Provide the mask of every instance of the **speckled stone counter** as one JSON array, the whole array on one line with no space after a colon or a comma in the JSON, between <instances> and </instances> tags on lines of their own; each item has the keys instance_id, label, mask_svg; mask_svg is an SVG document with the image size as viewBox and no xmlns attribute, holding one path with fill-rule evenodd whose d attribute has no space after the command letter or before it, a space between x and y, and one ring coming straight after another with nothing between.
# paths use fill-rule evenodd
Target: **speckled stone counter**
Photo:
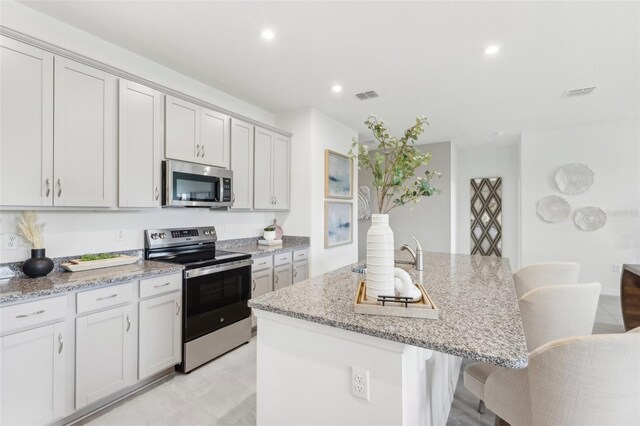
<instances>
[{"instance_id":1,"label":"speckled stone counter","mask_svg":"<svg viewBox=\"0 0 640 426\"><path fill-rule=\"evenodd\" d=\"M234 251L249 254L254 258L302 249L308 248L310 245L310 241L308 237L304 237L284 236L282 245L266 246L258 245L257 238L252 238L233 240L227 240L218 242L216 246L220 249Z\"/></svg>"},{"instance_id":2,"label":"speckled stone counter","mask_svg":"<svg viewBox=\"0 0 640 426\"><path fill-rule=\"evenodd\" d=\"M79 272L64 272L57 270L45 277L34 279L22 276L17 276L7 279L0 280L0 306L29 301L39 298L81 289L103 287L146 278L178 272L184 269L182 265L151 261L140 260L134 264Z\"/></svg>"},{"instance_id":3,"label":"speckled stone counter","mask_svg":"<svg viewBox=\"0 0 640 426\"><path fill-rule=\"evenodd\" d=\"M422 282L439 309L439 319L434 320L354 314L352 310L359 274L352 272L357 263L262 296L248 302L252 308L271 312L381 338L506 367L523 368L528 364L528 352L508 259L501 258L437 253L426 253L424 257L425 272L409 271L415 282ZM407 253L397 252L397 258L407 261Z\"/></svg>"}]
</instances>

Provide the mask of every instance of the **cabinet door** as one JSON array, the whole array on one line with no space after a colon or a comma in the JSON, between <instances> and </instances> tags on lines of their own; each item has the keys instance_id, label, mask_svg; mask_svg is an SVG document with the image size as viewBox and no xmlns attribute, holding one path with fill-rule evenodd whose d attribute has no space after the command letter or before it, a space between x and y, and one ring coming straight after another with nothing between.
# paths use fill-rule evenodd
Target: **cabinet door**
<instances>
[{"instance_id":1,"label":"cabinet door","mask_svg":"<svg viewBox=\"0 0 640 426\"><path fill-rule=\"evenodd\" d=\"M252 293L251 297L254 298L260 296L269 292L273 291L273 277L272 268L267 269L252 273ZM256 318L252 313L252 326L256 326L257 323Z\"/></svg>"},{"instance_id":2,"label":"cabinet door","mask_svg":"<svg viewBox=\"0 0 640 426\"><path fill-rule=\"evenodd\" d=\"M274 136L272 149L273 163L272 169L273 181L274 208L277 210L289 210L290 178L290 138L276 134Z\"/></svg>"},{"instance_id":3,"label":"cabinet door","mask_svg":"<svg viewBox=\"0 0 640 426\"><path fill-rule=\"evenodd\" d=\"M304 261L294 262L293 265L293 283L297 283L306 280L308 277L308 261Z\"/></svg>"},{"instance_id":4,"label":"cabinet door","mask_svg":"<svg viewBox=\"0 0 640 426\"><path fill-rule=\"evenodd\" d=\"M0 124L0 206L39 206L52 205L53 163L53 54L5 37L0 37Z\"/></svg>"},{"instance_id":5,"label":"cabinet door","mask_svg":"<svg viewBox=\"0 0 640 426\"><path fill-rule=\"evenodd\" d=\"M198 161L196 155L196 145L199 149L200 141L200 127L199 123L200 119L200 108L199 106L183 100L166 95L165 108L165 158L194 162Z\"/></svg>"},{"instance_id":6,"label":"cabinet door","mask_svg":"<svg viewBox=\"0 0 640 426\"><path fill-rule=\"evenodd\" d=\"M134 346L134 333L135 327L131 304L123 307L113 309L77 318L76 327L76 410L81 408L115 392L133 383L134 377L132 358Z\"/></svg>"},{"instance_id":7,"label":"cabinet door","mask_svg":"<svg viewBox=\"0 0 640 426\"><path fill-rule=\"evenodd\" d=\"M64 58L55 57L54 165L55 177L54 192L54 205L59 206L90 207L106 207L112 203L114 171L112 158L114 146L113 120L115 93L113 76L104 72Z\"/></svg>"},{"instance_id":8,"label":"cabinet door","mask_svg":"<svg viewBox=\"0 0 640 426\"><path fill-rule=\"evenodd\" d=\"M65 374L66 354L69 346L65 346L64 322L58 323L10 335L0 338L0 365L1 369L0 380L0 424L9 425L46 424L64 415L65 397Z\"/></svg>"},{"instance_id":9,"label":"cabinet door","mask_svg":"<svg viewBox=\"0 0 640 426\"><path fill-rule=\"evenodd\" d=\"M231 119L231 169L233 172L233 197L234 201L232 209L251 209L253 206L253 183L254 151L254 126L236 119Z\"/></svg>"},{"instance_id":10,"label":"cabinet door","mask_svg":"<svg viewBox=\"0 0 640 426\"><path fill-rule=\"evenodd\" d=\"M229 168L230 156L230 118L226 115L213 111L201 107L200 132L200 144L199 157L196 162L219 167Z\"/></svg>"},{"instance_id":11,"label":"cabinet door","mask_svg":"<svg viewBox=\"0 0 640 426\"><path fill-rule=\"evenodd\" d=\"M138 379L143 379L181 362L181 334L182 292L177 292L139 302L139 360Z\"/></svg>"},{"instance_id":12,"label":"cabinet door","mask_svg":"<svg viewBox=\"0 0 640 426\"><path fill-rule=\"evenodd\" d=\"M162 128L161 105L161 96L160 92L127 80L119 79L119 185L118 198L120 207L160 207L161 137Z\"/></svg>"},{"instance_id":13,"label":"cabinet door","mask_svg":"<svg viewBox=\"0 0 640 426\"><path fill-rule=\"evenodd\" d=\"M274 209L274 203L272 181L273 183L272 172L272 145L274 136L272 132L256 127L255 130L254 153L254 209L266 209L270 210Z\"/></svg>"},{"instance_id":14,"label":"cabinet door","mask_svg":"<svg viewBox=\"0 0 640 426\"><path fill-rule=\"evenodd\" d=\"M289 264L273 268L274 274L273 278L274 282L274 290L278 290L285 287L293 284L293 279L292 266L293 265Z\"/></svg>"}]
</instances>

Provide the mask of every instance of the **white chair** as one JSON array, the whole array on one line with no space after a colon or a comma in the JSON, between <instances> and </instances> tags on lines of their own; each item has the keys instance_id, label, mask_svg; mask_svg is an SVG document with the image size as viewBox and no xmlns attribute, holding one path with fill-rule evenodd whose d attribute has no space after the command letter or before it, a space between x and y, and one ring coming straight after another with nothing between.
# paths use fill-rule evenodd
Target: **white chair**
<instances>
[{"instance_id":1,"label":"white chair","mask_svg":"<svg viewBox=\"0 0 640 426\"><path fill-rule=\"evenodd\" d=\"M526 293L519 301L521 315L527 347L530 352L544 344L558 339L591 334L593 328L601 287L600 283L587 283L589 284L557 285L537 288ZM483 363L476 363L466 366L463 375L464 386L480 400L478 411L484 414L484 388L487 377L494 372L502 368L491 364Z\"/></svg>"},{"instance_id":2,"label":"white chair","mask_svg":"<svg viewBox=\"0 0 640 426\"><path fill-rule=\"evenodd\" d=\"M580 265L573 262L549 262L543 263L531 264L523 267L513 274L516 292L518 298L534 288L553 285L576 284L578 280Z\"/></svg>"},{"instance_id":3,"label":"white chair","mask_svg":"<svg viewBox=\"0 0 640 426\"><path fill-rule=\"evenodd\" d=\"M567 338L548 343L530 353L528 368L520 369L501 368L488 376L483 391L486 404L497 416L512 425L638 425L640 419L640 327L626 333L593 335Z\"/></svg>"}]
</instances>

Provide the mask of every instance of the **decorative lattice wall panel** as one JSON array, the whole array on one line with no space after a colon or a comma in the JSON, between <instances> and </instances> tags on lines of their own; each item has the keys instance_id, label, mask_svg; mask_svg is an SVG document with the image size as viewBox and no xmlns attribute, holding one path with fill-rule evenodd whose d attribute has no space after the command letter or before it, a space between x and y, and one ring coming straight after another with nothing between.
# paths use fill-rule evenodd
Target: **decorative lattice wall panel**
<instances>
[{"instance_id":1,"label":"decorative lattice wall panel","mask_svg":"<svg viewBox=\"0 0 640 426\"><path fill-rule=\"evenodd\" d=\"M471 254L480 254L486 256L492 255L501 256L502 246L502 179L497 178L477 178L471 179L471 197L470 201L471 213L470 217L471 221Z\"/></svg>"}]
</instances>

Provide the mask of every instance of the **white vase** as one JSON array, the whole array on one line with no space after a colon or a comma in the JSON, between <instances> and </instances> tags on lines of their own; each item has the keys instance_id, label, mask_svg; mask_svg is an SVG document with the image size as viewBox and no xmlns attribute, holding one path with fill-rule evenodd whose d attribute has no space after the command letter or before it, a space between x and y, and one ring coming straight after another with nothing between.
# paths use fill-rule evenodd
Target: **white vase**
<instances>
[{"instance_id":1,"label":"white vase","mask_svg":"<svg viewBox=\"0 0 640 426\"><path fill-rule=\"evenodd\" d=\"M394 267L394 237L392 229L389 226L389 218L388 214L371 214L372 224L367 234L367 253L366 262L367 268L366 275L367 297L375 299L381 295L393 296L395 292Z\"/></svg>"}]
</instances>

